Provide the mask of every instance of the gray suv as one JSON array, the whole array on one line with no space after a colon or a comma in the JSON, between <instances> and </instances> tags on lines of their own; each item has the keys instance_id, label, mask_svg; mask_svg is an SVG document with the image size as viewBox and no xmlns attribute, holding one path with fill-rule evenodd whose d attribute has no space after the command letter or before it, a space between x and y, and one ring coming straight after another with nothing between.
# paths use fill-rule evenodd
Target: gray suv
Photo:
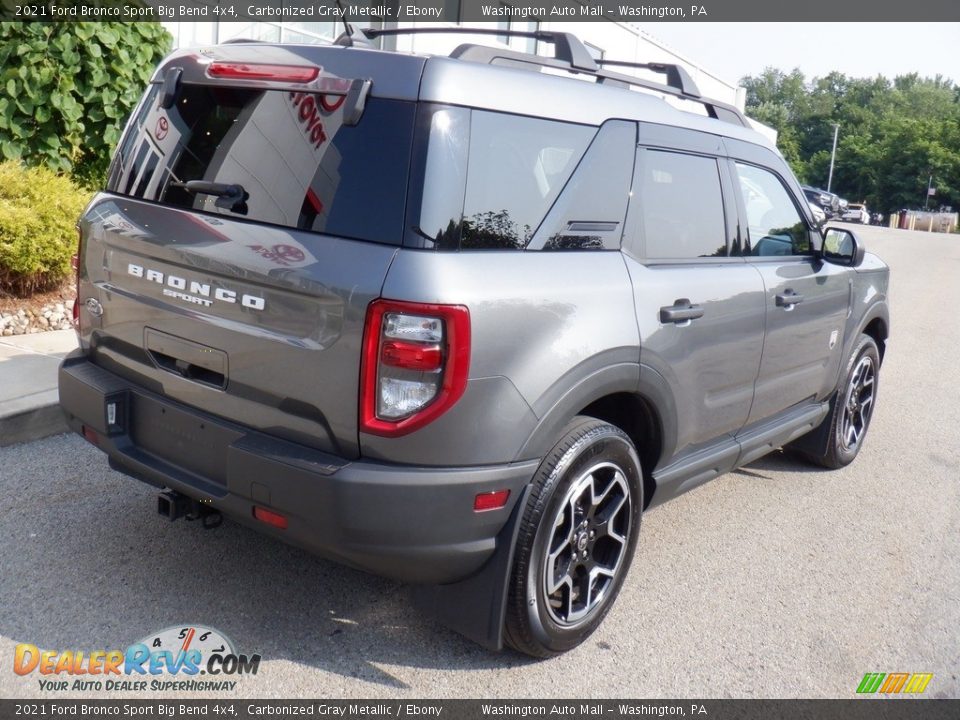
<instances>
[{"instance_id":1,"label":"gray suv","mask_svg":"<svg viewBox=\"0 0 960 720\"><path fill-rule=\"evenodd\" d=\"M846 230L817 231L803 192L780 155L735 108L704 98L681 67L658 64L633 66L666 76L663 84L599 65L569 33L533 33L556 50L553 58L464 44L447 57L386 53L347 35L331 47L237 43L174 53L161 64L122 137L107 182L80 219L78 326L81 347L60 368L60 401L72 428L107 454L112 468L158 488L158 511L216 526L224 516L347 565L415 584L418 602L452 627L486 646L548 657L581 644L609 611L635 554L642 511L788 444L822 466L841 467L856 458L871 420L888 329L887 267Z\"/></svg>"}]
</instances>

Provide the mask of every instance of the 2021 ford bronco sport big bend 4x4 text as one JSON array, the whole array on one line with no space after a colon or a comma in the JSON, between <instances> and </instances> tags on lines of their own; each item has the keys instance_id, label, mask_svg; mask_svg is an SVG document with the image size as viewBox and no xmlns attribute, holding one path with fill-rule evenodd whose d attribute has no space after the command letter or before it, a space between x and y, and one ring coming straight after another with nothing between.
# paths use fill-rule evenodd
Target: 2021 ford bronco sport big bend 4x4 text
<instances>
[{"instance_id":1,"label":"2021 ford bronco sport big bend 4x4 text","mask_svg":"<svg viewBox=\"0 0 960 720\"><path fill-rule=\"evenodd\" d=\"M484 644L546 657L576 647L599 625L621 587L637 543L642 511L788 443L829 468L847 464L858 454L873 411L888 325L886 266L845 230L817 231L803 192L779 154L735 109L702 97L685 72L674 66L649 66L667 77L666 85L599 67L574 36L542 32L537 37L556 46L552 59L466 44L447 57L395 54L357 45L299 46L241 43L174 53L162 63L123 135L107 183L80 220L79 348L60 368L60 400L72 427L108 454L111 467L160 488L159 507L168 516L229 517L349 565L417 584L421 602L454 628Z\"/></svg>"}]
</instances>

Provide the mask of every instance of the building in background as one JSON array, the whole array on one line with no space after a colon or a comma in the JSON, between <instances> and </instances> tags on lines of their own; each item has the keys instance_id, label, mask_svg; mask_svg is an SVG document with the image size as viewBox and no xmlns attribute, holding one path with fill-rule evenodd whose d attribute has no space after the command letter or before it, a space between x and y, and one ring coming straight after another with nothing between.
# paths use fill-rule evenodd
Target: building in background
<instances>
[{"instance_id":1,"label":"building in background","mask_svg":"<svg viewBox=\"0 0 960 720\"><path fill-rule=\"evenodd\" d=\"M704 96L736 106L742 111L745 105L745 89L730 81L723 79L690 59L681 55L634 24L618 22L547 22L506 20L490 23L464 23L470 26L520 31L551 30L570 32L580 38L595 58L645 63L658 62L679 64L687 70ZM285 43L324 43L332 41L344 30L341 22L163 22L173 36L175 47L192 47L219 43L238 38ZM423 34L380 38L377 43L386 49L418 53L447 55L458 45L469 42L480 44L501 45L520 51L549 54L550 45L526 38L486 35L452 34ZM459 27L458 23L442 23L390 22L373 24L386 27ZM755 121L753 126L772 141L776 141L776 131ZM703 107L696 103L684 103L682 108L701 113ZM663 82L663 76L650 74L648 78ZM357 22L356 25L366 27L372 23ZM615 68L619 72L631 72L623 68Z\"/></svg>"}]
</instances>

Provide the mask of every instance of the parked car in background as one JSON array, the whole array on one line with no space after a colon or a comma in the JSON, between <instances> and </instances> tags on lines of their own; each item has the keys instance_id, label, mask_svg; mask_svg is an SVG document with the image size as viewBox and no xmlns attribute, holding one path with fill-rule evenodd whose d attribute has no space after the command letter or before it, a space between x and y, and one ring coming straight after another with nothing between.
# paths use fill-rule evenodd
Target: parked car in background
<instances>
[{"instance_id":1,"label":"parked car in background","mask_svg":"<svg viewBox=\"0 0 960 720\"><path fill-rule=\"evenodd\" d=\"M827 218L826 212L816 203L808 200L808 204L818 227L822 226L826 222Z\"/></svg>"},{"instance_id":2,"label":"parked car in background","mask_svg":"<svg viewBox=\"0 0 960 720\"><path fill-rule=\"evenodd\" d=\"M808 200L820 206L824 211L828 219L839 216L841 212L841 198L835 194L821 189L808 186L801 186L804 193Z\"/></svg>"},{"instance_id":3,"label":"parked car in background","mask_svg":"<svg viewBox=\"0 0 960 720\"><path fill-rule=\"evenodd\" d=\"M846 210L844 210L841 216L842 221L857 222L863 224L870 224L871 217L865 205L857 204L849 204Z\"/></svg>"},{"instance_id":4,"label":"parked car in background","mask_svg":"<svg viewBox=\"0 0 960 720\"><path fill-rule=\"evenodd\" d=\"M849 205L849 201L844 198L837 196L838 206L838 214L842 215L847 209Z\"/></svg>"}]
</instances>

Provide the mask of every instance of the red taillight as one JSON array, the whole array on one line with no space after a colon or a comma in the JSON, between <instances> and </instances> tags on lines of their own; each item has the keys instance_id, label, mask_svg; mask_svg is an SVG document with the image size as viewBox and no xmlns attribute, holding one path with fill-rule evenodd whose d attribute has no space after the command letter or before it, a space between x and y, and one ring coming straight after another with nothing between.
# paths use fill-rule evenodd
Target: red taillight
<instances>
[{"instance_id":1,"label":"red taillight","mask_svg":"<svg viewBox=\"0 0 960 720\"><path fill-rule=\"evenodd\" d=\"M312 66L259 64L224 62L212 62L207 69L207 73L210 77L226 79L255 80L262 80L301 83L310 83L319 76L319 68Z\"/></svg>"},{"instance_id":2,"label":"red taillight","mask_svg":"<svg viewBox=\"0 0 960 720\"><path fill-rule=\"evenodd\" d=\"M502 508L505 506L510 495L510 490L507 489L498 491L476 494L474 504L474 512L480 512L494 510Z\"/></svg>"},{"instance_id":3,"label":"red taillight","mask_svg":"<svg viewBox=\"0 0 960 720\"><path fill-rule=\"evenodd\" d=\"M442 352L439 345L426 345L422 343L389 340L382 343L380 355L380 362L388 366L423 371L434 371L442 368Z\"/></svg>"},{"instance_id":4,"label":"red taillight","mask_svg":"<svg viewBox=\"0 0 960 720\"><path fill-rule=\"evenodd\" d=\"M253 511L254 518L269 525L282 529L286 529L288 525L286 517L280 514L259 506L254 506Z\"/></svg>"},{"instance_id":5,"label":"red taillight","mask_svg":"<svg viewBox=\"0 0 960 720\"><path fill-rule=\"evenodd\" d=\"M401 436L420 428L437 418L457 402L466 389L470 351L470 319L467 307L386 300L376 300L368 307L363 345L360 397L360 431L383 436Z\"/></svg>"}]
</instances>

